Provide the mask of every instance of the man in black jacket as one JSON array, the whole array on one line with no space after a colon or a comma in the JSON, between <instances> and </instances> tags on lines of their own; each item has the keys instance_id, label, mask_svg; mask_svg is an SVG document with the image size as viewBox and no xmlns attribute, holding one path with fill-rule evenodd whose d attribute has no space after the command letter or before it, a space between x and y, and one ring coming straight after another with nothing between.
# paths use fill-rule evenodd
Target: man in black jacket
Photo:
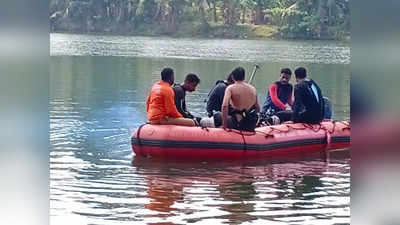
<instances>
[{"instance_id":1,"label":"man in black jacket","mask_svg":"<svg viewBox=\"0 0 400 225\"><path fill-rule=\"evenodd\" d=\"M220 80L218 80L213 88L210 92L208 96L208 99L206 108L208 116L211 117L213 116L214 112L221 112L221 108L224 97L225 91L228 85L235 83L234 82L231 74L229 74L226 81Z\"/></svg>"},{"instance_id":2,"label":"man in black jacket","mask_svg":"<svg viewBox=\"0 0 400 225\"><path fill-rule=\"evenodd\" d=\"M323 120L324 114L324 101L321 90L316 83L312 80L307 78L307 73L306 68L300 67L295 70L296 83L294 90L294 103L292 108L293 110L293 118L292 118L294 122L299 122L315 124L319 123Z\"/></svg>"}]
</instances>

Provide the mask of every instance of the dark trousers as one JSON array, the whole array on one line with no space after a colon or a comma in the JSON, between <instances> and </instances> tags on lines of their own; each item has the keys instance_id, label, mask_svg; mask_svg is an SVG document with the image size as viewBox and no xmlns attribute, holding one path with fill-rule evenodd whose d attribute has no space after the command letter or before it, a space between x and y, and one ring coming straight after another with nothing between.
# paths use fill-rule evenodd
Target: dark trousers
<instances>
[{"instance_id":1,"label":"dark trousers","mask_svg":"<svg viewBox=\"0 0 400 225\"><path fill-rule=\"evenodd\" d=\"M291 121L293 117L293 111L289 110L285 110L287 111L280 111L276 113L275 112L275 116L279 117L281 123L288 121Z\"/></svg>"}]
</instances>

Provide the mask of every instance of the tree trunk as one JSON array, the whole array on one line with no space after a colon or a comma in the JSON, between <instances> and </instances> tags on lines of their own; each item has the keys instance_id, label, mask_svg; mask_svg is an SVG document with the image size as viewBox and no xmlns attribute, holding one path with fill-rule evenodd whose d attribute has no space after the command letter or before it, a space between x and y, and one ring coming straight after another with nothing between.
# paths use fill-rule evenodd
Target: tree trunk
<instances>
[{"instance_id":1,"label":"tree trunk","mask_svg":"<svg viewBox=\"0 0 400 225\"><path fill-rule=\"evenodd\" d=\"M262 10L260 6L256 6L255 10L254 11L254 23L255 25L262 24L263 21L261 20L263 19Z\"/></svg>"},{"instance_id":2,"label":"tree trunk","mask_svg":"<svg viewBox=\"0 0 400 225\"><path fill-rule=\"evenodd\" d=\"M160 18L162 18L161 14L162 10L161 4L160 3L158 4L157 5L156 11L152 19L154 23L155 22L160 22Z\"/></svg>"},{"instance_id":3,"label":"tree trunk","mask_svg":"<svg viewBox=\"0 0 400 225\"><path fill-rule=\"evenodd\" d=\"M216 10L216 2L215 2L211 5L213 6L212 9L214 21L216 24L218 21Z\"/></svg>"},{"instance_id":4,"label":"tree trunk","mask_svg":"<svg viewBox=\"0 0 400 225\"><path fill-rule=\"evenodd\" d=\"M245 6L244 8L243 6L242 17L242 22L240 23L245 24L246 10Z\"/></svg>"},{"instance_id":5,"label":"tree trunk","mask_svg":"<svg viewBox=\"0 0 400 225\"><path fill-rule=\"evenodd\" d=\"M205 11L204 7L203 0L199 0L198 5L199 3L199 9L201 20L201 21L203 24L207 24L207 21L205 15Z\"/></svg>"},{"instance_id":6,"label":"tree trunk","mask_svg":"<svg viewBox=\"0 0 400 225\"><path fill-rule=\"evenodd\" d=\"M108 2L105 7L106 9L106 18L109 18L111 15L110 5Z\"/></svg>"},{"instance_id":7,"label":"tree trunk","mask_svg":"<svg viewBox=\"0 0 400 225\"><path fill-rule=\"evenodd\" d=\"M120 6L118 6L118 13L117 22L120 23L125 21L125 8L124 8Z\"/></svg>"},{"instance_id":8,"label":"tree trunk","mask_svg":"<svg viewBox=\"0 0 400 225\"><path fill-rule=\"evenodd\" d=\"M174 7L172 6L170 6L168 12L166 16L167 22L167 32L171 34L176 32L177 28L176 22L177 14L177 13Z\"/></svg>"},{"instance_id":9,"label":"tree trunk","mask_svg":"<svg viewBox=\"0 0 400 225\"><path fill-rule=\"evenodd\" d=\"M234 9L233 4L230 0L227 4L226 11L227 11L226 16L226 24L231 25L235 24L234 23Z\"/></svg>"},{"instance_id":10,"label":"tree trunk","mask_svg":"<svg viewBox=\"0 0 400 225\"><path fill-rule=\"evenodd\" d=\"M127 21L130 21L132 19L135 9L134 11L134 6L132 2L130 1L128 2L127 17Z\"/></svg>"},{"instance_id":11,"label":"tree trunk","mask_svg":"<svg viewBox=\"0 0 400 225\"><path fill-rule=\"evenodd\" d=\"M222 15L223 21L226 25L227 21L227 6L225 1L223 1L222 10Z\"/></svg>"}]
</instances>

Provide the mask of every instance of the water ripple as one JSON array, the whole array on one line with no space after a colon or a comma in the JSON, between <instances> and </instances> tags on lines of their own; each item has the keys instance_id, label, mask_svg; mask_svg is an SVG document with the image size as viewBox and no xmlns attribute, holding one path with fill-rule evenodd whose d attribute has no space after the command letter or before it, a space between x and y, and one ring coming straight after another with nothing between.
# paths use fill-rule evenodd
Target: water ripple
<instances>
[{"instance_id":1,"label":"water ripple","mask_svg":"<svg viewBox=\"0 0 400 225\"><path fill-rule=\"evenodd\" d=\"M138 57L165 58L228 60L256 62L264 61L275 62L306 62L330 64L350 64L350 49L348 45L342 43L330 41L288 41L266 40L257 40L205 39L189 39L157 38L137 36L133 37L66 34L51 33L50 36L50 55L55 56L65 55L76 56L115 56Z\"/></svg>"}]
</instances>

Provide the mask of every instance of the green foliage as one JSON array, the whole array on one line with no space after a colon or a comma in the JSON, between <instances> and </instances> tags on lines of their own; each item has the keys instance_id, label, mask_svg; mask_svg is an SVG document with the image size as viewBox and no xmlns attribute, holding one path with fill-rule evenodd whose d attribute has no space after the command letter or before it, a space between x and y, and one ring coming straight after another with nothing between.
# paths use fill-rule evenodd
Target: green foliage
<instances>
[{"instance_id":1,"label":"green foliage","mask_svg":"<svg viewBox=\"0 0 400 225\"><path fill-rule=\"evenodd\" d=\"M255 25L252 29L252 35L249 35L250 38L270 38L274 37L277 32L277 28L276 26L264 25Z\"/></svg>"},{"instance_id":2,"label":"green foliage","mask_svg":"<svg viewBox=\"0 0 400 225\"><path fill-rule=\"evenodd\" d=\"M134 34L153 35L165 34L175 36L185 36L190 35L212 37L245 38L274 37L273 31L277 33L281 38L324 39L340 39L349 35L350 25L350 13L349 0L50 0L50 17L51 29L57 31L82 32L100 32Z\"/></svg>"},{"instance_id":3,"label":"green foliage","mask_svg":"<svg viewBox=\"0 0 400 225\"><path fill-rule=\"evenodd\" d=\"M340 0L301 0L289 7L276 7L270 10L273 24L279 26L279 33L281 37L286 38L320 39L340 39L345 37L349 32L349 17L346 18L345 11L348 7L348 2Z\"/></svg>"},{"instance_id":4,"label":"green foliage","mask_svg":"<svg viewBox=\"0 0 400 225\"><path fill-rule=\"evenodd\" d=\"M242 25L220 25L215 27L214 26L213 34L215 37L228 38L239 38L244 39L248 38L250 31L250 27Z\"/></svg>"}]
</instances>

